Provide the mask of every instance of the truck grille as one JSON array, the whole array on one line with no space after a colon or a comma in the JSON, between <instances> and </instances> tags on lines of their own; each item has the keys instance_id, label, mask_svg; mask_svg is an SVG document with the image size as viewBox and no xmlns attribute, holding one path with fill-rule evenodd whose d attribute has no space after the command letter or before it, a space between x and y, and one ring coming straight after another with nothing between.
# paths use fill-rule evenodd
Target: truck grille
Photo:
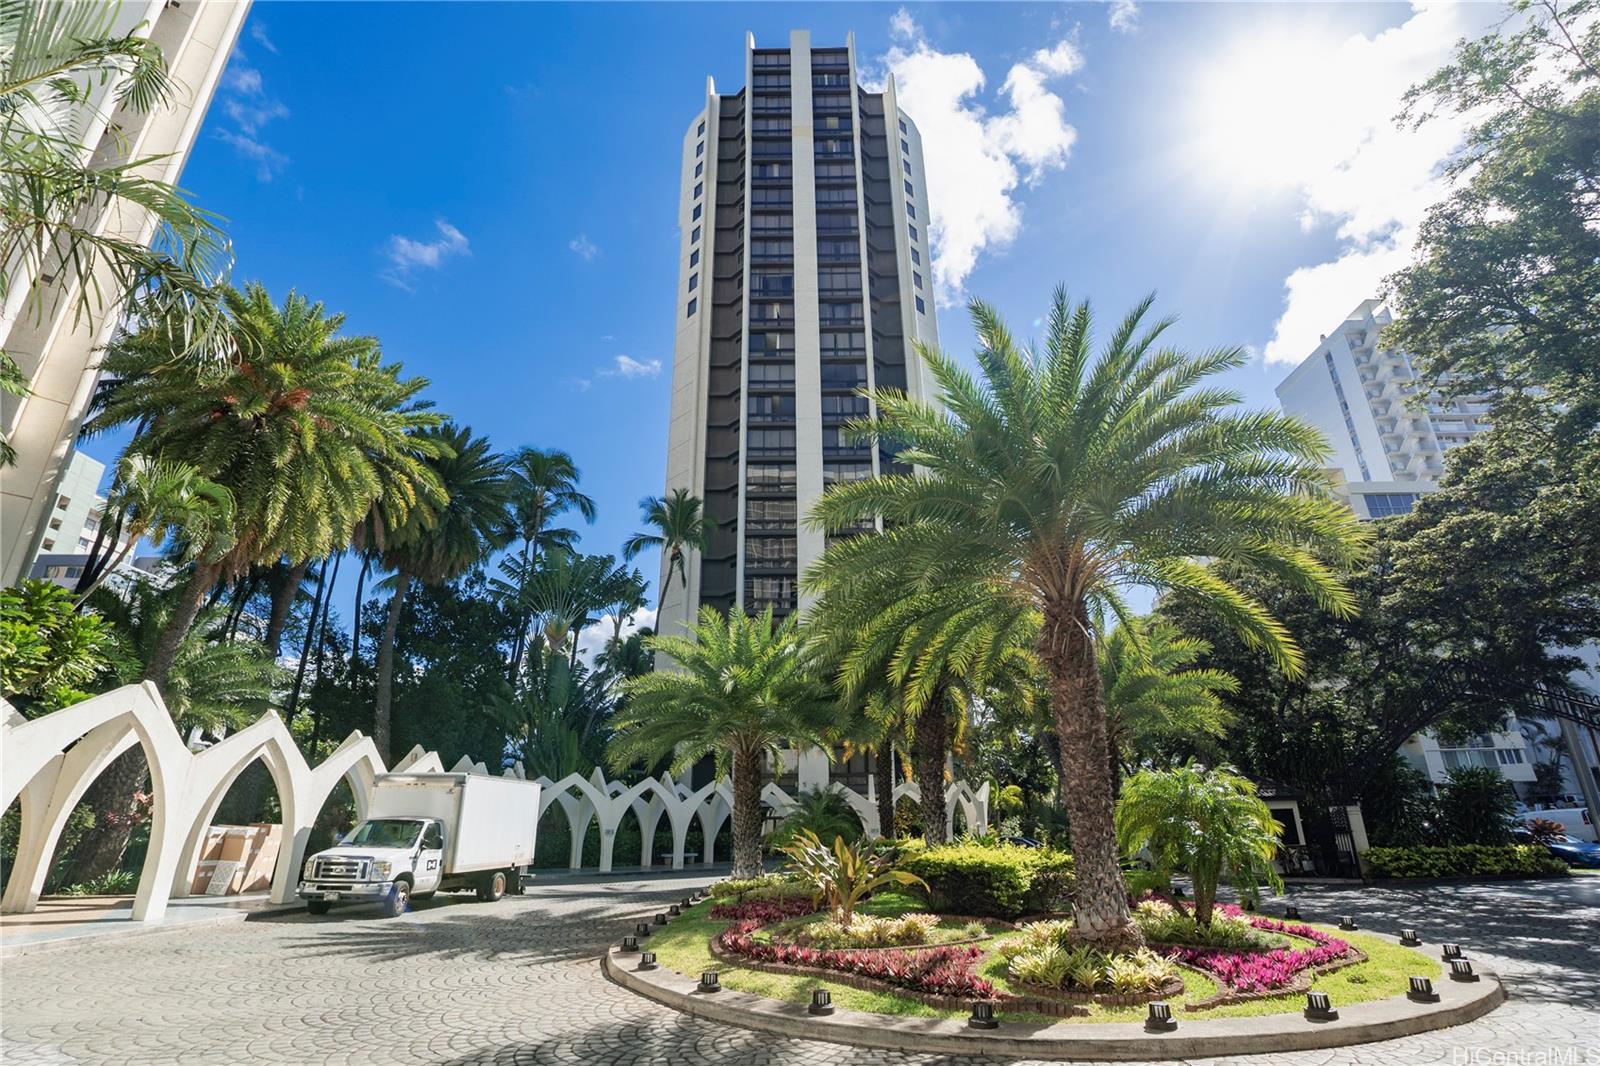
<instances>
[{"instance_id":1,"label":"truck grille","mask_svg":"<svg viewBox=\"0 0 1600 1066\"><path fill-rule=\"evenodd\" d=\"M314 864L313 879L362 882L368 880L368 860L335 858L333 859L320 859Z\"/></svg>"}]
</instances>

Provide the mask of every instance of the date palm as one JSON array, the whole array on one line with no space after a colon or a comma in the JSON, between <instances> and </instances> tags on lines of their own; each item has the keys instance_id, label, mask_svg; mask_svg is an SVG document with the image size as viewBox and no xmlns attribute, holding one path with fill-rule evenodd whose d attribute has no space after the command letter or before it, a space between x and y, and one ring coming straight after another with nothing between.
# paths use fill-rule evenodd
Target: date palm
<instances>
[{"instance_id":1,"label":"date palm","mask_svg":"<svg viewBox=\"0 0 1600 1066\"><path fill-rule=\"evenodd\" d=\"M1224 734L1233 717L1218 695L1237 691L1238 681L1224 671L1195 666L1196 661L1210 652L1210 645L1204 640L1186 637L1168 623L1135 617L1116 627L1098 646L1101 679L1107 713L1113 795L1117 790L1123 766L1132 767L1142 758L1149 758L1163 748L1207 748Z\"/></svg>"},{"instance_id":2,"label":"date palm","mask_svg":"<svg viewBox=\"0 0 1600 1066\"><path fill-rule=\"evenodd\" d=\"M670 757L672 773L682 775L704 756L714 754L720 773L732 771L734 878L754 877L761 873L761 780L764 754L776 755L783 746L823 745L835 715L835 703L811 666L794 616L775 626L771 608L754 617L735 611L726 619L711 607L704 607L688 635L651 637L646 646L673 659L674 667L630 679L623 684L627 700L613 724L616 731L606 753L615 772L639 762L648 766Z\"/></svg>"},{"instance_id":3,"label":"date palm","mask_svg":"<svg viewBox=\"0 0 1600 1066\"><path fill-rule=\"evenodd\" d=\"M470 427L447 425L419 432L433 457L427 462L444 494L443 503L412 508L402 522L390 524L383 561L394 573L388 582L390 598L378 650L373 738L383 759L388 762L395 639L406 594L413 579L428 584L444 584L468 572L504 543L505 513L510 490L504 461L492 452L487 438L473 436Z\"/></svg>"},{"instance_id":4,"label":"date palm","mask_svg":"<svg viewBox=\"0 0 1600 1066\"><path fill-rule=\"evenodd\" d=\"M237 354L219 367L197 366L177 360L166 330L155 326L124 336L109 347L101 367L109 382L97 395L87 435L129 426L137 430L128 453L160 461L183 461L234 496L233 527L207 543L192 545L196 562L146 668L146 678L162 685L178 645L211 588L258 565L269 565L285 557L297 563L343 549L376 500L385 497L396 515L438 496L437 478L425 461L438 447L434 438L414 432L441 420L414 402L426 379L400 377L398 364L383 365L372 338L336 337L344 319L292 292L279 308L261 285L224 295Z\"/></svg>"},{"instance_id":5,"label":"date palm","mask_svg":"<svg viewBox=\"0 0 1600 1066\"><path fill-rule=\"evenodd\" d=\"M1246 361L1238 347L1191 354L1160 344L1171 320L1149 321L1150 298L1122 319L1096 354L1091 311L1056 291L1042 349L1020 348L992 308L974 301L971 311L979 343L977 377L937 350L921 352L940 393L937 404L878 389L875 418L855 427L918 471L833 487L818 503L813 517L830 531L882 517L885 533L845 540L824 555L821 577L836 585L892 573L915 641L905 652L926 676L925 662L982 662L1013 642L1018 617L1031 616L1070 787L1064 790L1077 878L1076 935L1099 947L1139 944L1118 865L1110 775L1110 741L1096 653L1098 617L1128 615L1123 590L1134 585L1190 593L1287 669L1300 669L1300 656L1289 634L1262 605L1211 568L1207 561L1238 563L1307 593L1326 609L1348 615L1354 603L1334 571L1359 555L1364 538L1351 512L1328 498L1322 466L1327 446L1315 429L1278 413L1241 411L1238 396L1205 381Z\"/></svg>"},{"instance_id":6,"label":"date palm","mask_svg":"<svg viewBox=\"0 0 1600 1066\"><path fill-rule=\"evenodd\" d=\"M663 585L670 585L675 571L681 587L686 587L686 553L691 550L705 551L708 547L711 528L703 512L701 500L684 488L676 488L666 497L647 497L640 503L643 520L654 532L637 532L623 543L623 557L630 561L642 552L652 547L660 548L668 559Z\"/></svg>"}]
</instances>

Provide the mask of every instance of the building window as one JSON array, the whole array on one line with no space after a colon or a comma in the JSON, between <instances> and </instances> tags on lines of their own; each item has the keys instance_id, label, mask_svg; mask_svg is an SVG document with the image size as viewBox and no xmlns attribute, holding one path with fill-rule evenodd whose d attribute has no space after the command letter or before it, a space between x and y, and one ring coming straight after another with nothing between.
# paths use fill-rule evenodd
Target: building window
<instances>
[{"instance_id":1,"label":"building window","mask_svg":"<svg viewBox=\"0 0 1600 1066\"><path fill-rule=\"evenodd\" d=\"M703 193L703 183L697 183L694 188L693 196L696 200L701 197Z\"/></svg>"},{"instance_id":2,"label":"building window","mask_svg":"<svg viewBox=\"0 0 1600 1066\"><path fill-rule=\"evenodd\" d=\"M697 136L703 136L706 129L706 123L702 120L699 124L697 134Z\"/></svg>"},{"instance_id":3,"label":"building window","mask_svg":"<svg viewBox=\"0 0 1600 1066\"><path fill-rule=\"evenodd\" d=\"M906 202L906 208L907 214L909 218L913 219L917 218L916 214L915 205L910 202Z\"/></svg>"},{"instance_id":4,"label":"building window","mask_svg":"<svg viewBox=\"0 0 1600 1066\"><path fill-rule=\"evenodd\" d=\"M703 141L697 144L696 152L696 156L699 157L703 156L705 146Z\"/></svg>"},{"instance_id":5,"label":"building window","mask_svg":"<svg viewBox=\"0 0 1600 1066\"><path fill-rule=\"evenodd\" d=\"M689 263L691 267L697 266L700 259L700 251L696 249L692 251Z\"/></svg>"},{"instance_id":6,"label":"building window","mask_svg":"<svg viewBox=\"0 0 1600 1066\"><path fill-rule=\"evenodd\" d=\"M1376 519L1410 513L1418 495L1411 493L1378 493L1363 495L1369 517Z\"/></svg>"},{"instance_id":7,"label":"building window","mask_svg":"<svg viewBox=\"0 0 1600 1066\"><path fill-rule=\"evenodd\" d=\"M916 309L919 314L925 314L925 305L924 300L920 297L915 297L915 303Z\"/></svg>"},{"instance_id":8,"label":"building window","mask_svg":"<svg viewBox=\"0 0 1600 1066\"><path fill-rule=\"evenodd\" d=\"M909 156L910 152L909 145L906 140L902 139L900 145L904 154Z\"/></svg>"},{"instance_id":9,"label":"building window","mask_svg":"<svg viewBox=\"0 0 1600 1066\"><path fill-rule=\"evenodd\" d=\"M821 387L825 389L856 389L865 387L867 383L867 368L861 364L823 363L820 368Z\"/></svg>"},{"instance_id":10,"label":"building window","mask_svg":"<svg viewBox=\"0 0 1600 1066\"><path fill-rule=\"evenodd\" d=\"M695 313L697 309L697 299L690 299L687 304L686 317L692 317Z\"/></svg>"},{"instance_id":11,"label":"building window","mask_svg":"<svg viewBox=\"0 0 1600 1066\"><path fill-rule=\"evenodd\" d=\"M825 486L843 483L850 483L869 479L872 475L870 462L824 462L823 469Z\"/></svg>"},{"instance_id":12,"label":"building window","mask_svg":"<svg viewBox=\"0 0 1600 1066\"><path fill-rule=\"evenodd\" d=\"M687 287L689 291L693 291L697 289L698 285L698 273L693 273L690 278Z\"/></svg>"},{"instance_id":13,"label":"building window","mask_svg":"<svg viewBox=\"0 0 1600 1066\"><path fill-rule=\"evenodd\" d=\"M863 332L823 331L820 335L820 354L822 358L853 358L865 356L865 337Z\"/></svg>"},{"instance_id":14,"label":"building window","mask_svg":"<svg viewBox=\"0 0 1600 1066\"><path fill-rule=\"evenodd\" d=\"M914 187L910 181L903 182L906 195L909 196L914 196Z\"/></svg>"},{"instance_id":15,"label":"building window","mask_svg":"<svg viewBox=\"0 0 1600 1066\"><path fill-rule=\"evenodd\" d=\"M917 249L913 248L911 250L911 259L914 264L920 265L920 255Z\"/></svg>"},{"instance_id":16,"label":"building window","mask_svg":"<svg viewBox=\"0 0 1600 1066\"><path fill-rule=\"evenodd\" d=\"M48 539L41 542L41 546L43 550L48 551L53 549L55 542Z\"/></svg>"},{"instance_id":17,"label":"building window","mask_svg":"<svg viewBox=\"0 0 1600 1066\"><path fill-rule=\"evenodd\" d=\"M59 497L56 505L57 509L65 509L69 506L71 501L69 497L62 495Z\"/></svg>"},{"instance_id":18,"label":"building window","mask_svg":"<svg viewBox=\"0 0 1600 1066\"><path fill-rule=\"evenodd\" d=\"M919 289L923 288L923 280L920 273L914 271L913 276L914 286Z\"/></svg>"},{"instance_id":19,"label":"building window","mask_svg":"<svg viewBox=\"0 0 1600 1066\"><path fill-rule=\"evenodd\" d=\"M702 161L696 163L695 172L695 177L698 178L703 175L704 163Z\"/></svg>"},{"instance_id":20,"label":"building window","mask_svg":"<svg viewBox=\"0 0 1600 1066\"><path fill-rule=\"evenodd\" d=\"M1497 748L1495 754L1500 765L1516 765L1523 764L1524 760L1523 752L1519 749Z\"/></svg>"},{"instance_id":21,"label":"building window","mask_svg":"<svg viewBox=\"0 0 1600 1066\"><path fill-rule=\"evenodd\" d=\"M797 562L796 539L783 537L761 537L749 539L746 543L746 567L778 569L794 569Z\"/></svg>"},{"instance_id":22,"label":"building window","mask_svg":"<svg viewBox=\"0 0 1600 1066\"><path fill-rule=\"evenodd\" d=\"M795 492L797 483L796 467L793 463L773 464L753 463L747 466L746 477L747 490L755 492Z\"/></svg>"},{"instance_id":23,"label":"building window","mask_svg":"<svg viewBox=\"0 0 1600 1066\"><path fill-rule=\"evenodd\" d=\"M918 240L918 233L915 227L908 226L908 229L910 240L914 242Z\"/></svg>"},{"instance_id":24,"label":"building window","mask_svg":"<svg viewBox=\"0 0 1600 1066\"><path fill-rule=\"evenodd\" d=\"M700 240L701 232L701 228L697 226L692 229L691 239L691 243L696 243Z\"/></svg>"},{"instance_id":25,"label":"building window","mask_svg":"<svg viewBox=\"0 0 1600 1066\"><path fill-rule=\"evenodd\" d=\"M702 205L696 203L692 212L692 219L697 220L702 217Z\"/></svg>"},{"instance_id":26,"label":"building window","mask_svg":"<svg viewBox=\"0 0 1600 1066\"><path fill-rule=\"evenodd\" d=\"M908 129L907 124L904 119L900 119L898 123L900 132L904 133L908 133Z\"/></svg>"}]
</instances>

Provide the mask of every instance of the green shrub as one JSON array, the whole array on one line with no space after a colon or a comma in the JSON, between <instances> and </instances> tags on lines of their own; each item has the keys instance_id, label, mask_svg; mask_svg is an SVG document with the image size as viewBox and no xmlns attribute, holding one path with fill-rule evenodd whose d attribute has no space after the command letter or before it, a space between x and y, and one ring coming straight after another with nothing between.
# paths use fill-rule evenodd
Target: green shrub
<instances>
[{"instance_id":1,"label":"green shrub","mask_svg":"<svg viewBox=\"0 0 1600 1066\"><path fill-rule=\"evenodd\" d=\"M1564 864L1537 845L1466 845L1372 848L1364 854L1372 875L1381 878L1430 878L1476 876L1540 876L1565 874L1567 870Z\"/></svg>"},{"instance_id":2,"label":"green shrub","mask_svg":"<svg viewBox=\"0 0 1600 1066\"><path fill-rule=\"evenodd\" d=\"M935 912L1007 918L1059 909L1069 903L1074 886L1071 854L1049 849L1037 849L1005 844L988 844L970 840L929 848L905 848L904 869L923 879L929 886L930 906Z\"/></svg>"},{"instance_id":3,"label":"green shrub","mask_svg":"<svg viewBox=\"0 0 1600 1066\"><path fill-rule=\"evenodd\" d=\"M1485 767L1464 767L1449 770L1440 795L1440 833L1444 843L1456 845L1498 845L1511 843L1511 830L1515 820L1516 800L1511 786L1496 770Z\"/></svg>"},{"instance_id":4,"label":"green shrub","mask_svg":"<svg viewBox=\"0 0 1600 1066\"><path fill-rule=\"evenodd\" d=\"M792 898L810 898L813 890L790 872L745 879L727 879L713 883L708 890L712 898L724 902L769 902Z\"/></svg>"}]
</instances>

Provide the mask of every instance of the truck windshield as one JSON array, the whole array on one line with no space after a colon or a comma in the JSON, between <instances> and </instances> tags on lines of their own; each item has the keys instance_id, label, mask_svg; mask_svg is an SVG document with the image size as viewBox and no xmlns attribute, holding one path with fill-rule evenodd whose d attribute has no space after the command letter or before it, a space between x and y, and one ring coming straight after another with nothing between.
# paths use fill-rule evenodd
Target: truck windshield
<instances>
[{"instance_id":1,"label":"truck windshield","mask_svg":"<svg viewBox=\"0 0 1600 1066\"><path fill-rule=\"evenodd\" d=\"M410 848L416 841L422 825L421 821L406 819L378 819L363 822L344 838L342 843L348 845L390 848Z\"/></svg>"}]
</instances>

